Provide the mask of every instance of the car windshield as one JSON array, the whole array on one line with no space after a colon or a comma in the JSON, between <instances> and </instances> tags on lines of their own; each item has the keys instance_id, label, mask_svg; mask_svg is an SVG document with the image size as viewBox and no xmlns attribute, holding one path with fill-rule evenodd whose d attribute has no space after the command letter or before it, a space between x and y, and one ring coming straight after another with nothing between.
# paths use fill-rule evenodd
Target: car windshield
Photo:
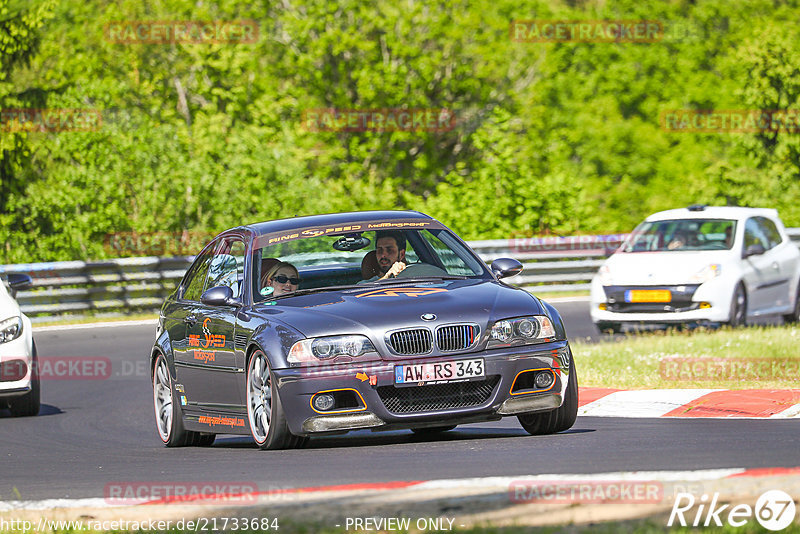
<instances>
[{"instance_id":1,"label":"car windshield","mask_svg":"<svg viewBox=\"0 0 800 534\"><path fill-rule=\"evenodd\" d=\"M621 251L630 253L641 252L668 251L703 251L732 249L736 227L736 221L720 219L676 219L648 222L644 222L637 227L621 247Z\"/></svg>"},{"instance_id":2,"label":"car windshield","mask_svg":"<svg viewBox=\"0 0 800 534\"><path fill-rule=\"evenodd\" d=\"M253 293L255 301L290 295L296 291L300 293L359 285L410 282L421 279L434 280L453 278L490 278L490 274L483 263L447 229L431 228L419 230L382 230L302 237L292 233L287 241L256 248L253 253ZM406 266L397 276L382 280L395 261L402 261Z\"/></svg>"}]
</instances>

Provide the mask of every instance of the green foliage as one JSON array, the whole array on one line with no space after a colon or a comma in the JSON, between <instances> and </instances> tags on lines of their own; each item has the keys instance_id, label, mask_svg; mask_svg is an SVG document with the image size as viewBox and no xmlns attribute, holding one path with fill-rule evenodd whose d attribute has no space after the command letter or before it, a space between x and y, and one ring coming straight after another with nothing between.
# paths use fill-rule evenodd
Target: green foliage
<instances>
[{"instance_id":1,"label":"green foliage","mask_svg":"<svg viewBox=\"0 0 800 534\"><path fill-rule=\"evenodd\" d=\"M0 0L0 108L97 109L104 121L96 131L11 132L0 122L0 234L5 244L0 263L107 257L116 253L103 243L114 232L215 232L247 222L333 211L406 208L429 212L468 239L628 231L650 212L697 202L778 207L787 225L800 225L800 147L797 134L678 133L662 130L658 116L667 109L796 109L800 95L800 40L792 22L800 11L797 2L707 0L646 4L632 0L552 3L538 0L365 2L312 0L251 3L229 0L216 2L107 0L23 2ZM656 43L524 43L509 39L509 25L513 19L658 20L666 23L666 38ZM249 20L258 23L258 37L253 43L120 43L110 40L107 25L122 21ZM303 121L305 111L323 108L354 110L447 108L457 114L456 127L445 131L313 131Z\"/></svg>"}]
</instances>

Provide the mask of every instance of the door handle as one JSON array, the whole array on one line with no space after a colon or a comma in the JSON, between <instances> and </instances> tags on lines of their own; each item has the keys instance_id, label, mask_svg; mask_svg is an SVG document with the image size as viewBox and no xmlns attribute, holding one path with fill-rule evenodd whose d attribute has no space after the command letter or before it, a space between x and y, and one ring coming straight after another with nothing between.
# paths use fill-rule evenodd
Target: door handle
<instances>
[{"instance_id":1,"label":"door handle","mask_svg":"<svg viewBox=\"0 0 800 534\"><path fill-rule=\"evenodd\" d=\"M777 262L773 262L772 264L772 268L777 271L781 270L780 269L780 267L778 263Z\"/></svg>"},{"instance_id":2,"label":"door handle","mask_svg":"<svg viewBox=\"0 0 800 534\"><path fill-rule=\"evenodd\" d=\"M197 321L196 315L190 314L184 317L184 321L187 325L191 326L195 324Z\"/></svg>"}]
</instances>

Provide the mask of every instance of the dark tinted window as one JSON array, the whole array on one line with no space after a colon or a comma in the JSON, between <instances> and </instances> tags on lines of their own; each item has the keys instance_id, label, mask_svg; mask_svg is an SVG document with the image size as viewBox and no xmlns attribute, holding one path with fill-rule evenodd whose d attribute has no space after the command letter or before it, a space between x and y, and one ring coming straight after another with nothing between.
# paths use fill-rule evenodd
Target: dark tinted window
<instances>
[{"instance_id":1,"label":"dark tinted window","mask_svg":"<svg viewBox=\"0 0 800 534\"><path fill-rule=\"evenodd\" d=\"M204 253L197 258L192 266L184 284L183 299L195 301L199 301L202 293L209 269L210 264L213 257L212 250L217 246L211 246Z\"/></svg>"},{"instance_id":2,"label":"dark tinted window","mask_svg":"<svg viewBox=\"0 0 800 534\"><path fill-rule=\"evenodd\" d=\"M755 219L757 220L762 229L762 233L765 235L769 242L769 247L765 248L772 248L780 244L782 241L781 235L773 221L767 218L759 217Z\"/></svg>"},{"instance_id":3,"label":"dark tinted window","mask_svg":"<svg viewBox=\"0 0 800 534\"><path fill-rule=\"evenodd\" d=\"M766 250L770 248L769 241L763 227L759 222L758 218L751 218L747 220L745 227L744 246L746 248L756 244L759 244Z\"/></svg>"}]
</instances>

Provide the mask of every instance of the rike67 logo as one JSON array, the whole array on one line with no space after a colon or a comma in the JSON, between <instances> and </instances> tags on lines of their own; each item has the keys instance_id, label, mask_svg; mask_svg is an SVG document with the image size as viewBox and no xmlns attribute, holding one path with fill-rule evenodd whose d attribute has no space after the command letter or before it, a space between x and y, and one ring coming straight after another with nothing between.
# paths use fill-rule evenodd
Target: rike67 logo
<instances>
[{"instance_id":1,"label":"rike67 logo","mask_svg":"<svg viewBox=\"0 0 800 534\"><path fill-rule=\"evenodd\" d=\"M710 501L708 494L703 494L698 501L691 493L677 493L667 525L671 527L676 521L681 526L704 527L715 526L722 527L724 523L733 527L742 527L754 518L764 528L771 531L779 531L785 529L795 520L796 506L792 497L784 491L778 490L770 490L760 496L753 507L747 504L732 505L719 503L719 493L714 493Z\"/></svg>"}]
</instances>

